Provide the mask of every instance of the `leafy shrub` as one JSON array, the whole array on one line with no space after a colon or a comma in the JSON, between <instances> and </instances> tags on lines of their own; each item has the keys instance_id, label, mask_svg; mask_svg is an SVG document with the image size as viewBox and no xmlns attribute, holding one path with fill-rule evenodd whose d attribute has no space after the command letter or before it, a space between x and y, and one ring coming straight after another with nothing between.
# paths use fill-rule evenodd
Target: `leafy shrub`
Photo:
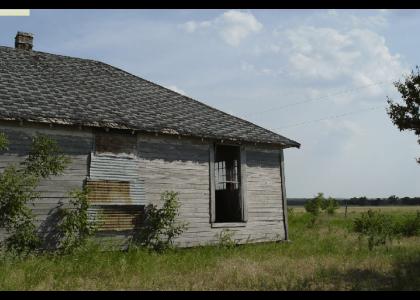
<instances>
[{"instance_id":1,"label":"leafy shrub","mask_svg":"<svg viewBox=\"0 0 420 300\"><path fill-rule=\"evenodd\" d=\"M47 136L40 134L34 138L32 142L32 146L28 157L23 163L26 172L34 175L41 178L46 178L52 175L58 175L62 174L67 165L70 163L70 159L66 155L62 154L57 142L51 139Z\"/></svg>"},{"instance_id":2,"label":"leafy shrub","mask_svg":"<svg viewBox=\"0 0 420 300\"><path fill-rule=\"evenodd\" d=\"M323 193L318 193L318 195L314 198L307 201L304 206L306 211L314 216L318 216L323 206L323 203L325 200Z\"/></svg>"},{"instance_id":3,"label":"leafy shrub","mask_svg":"<svg viewBox=\"0 0 420 300\"><path fill-rule=\"evenodd\" d=\"M369 210L365 213L362 213L361 216L355 219L353 224L353 228L355 232L359 233L359 237L366 237L368 241L368 247L371 251L375 246L384 245L388 242L392 242L394 233L393 221L391 217L382 213L378 211Z\"/></svg>"},{"instance_id":4,"label":"leafy shrub","mask_svg":"<svg viewBox=\"0 0 420 300\"><path fill-rule=\"evenodd\" d=\"M336 199L329 197L329 198L323 201L322 205L322 209L326 211L327 213L331 215L335 213L336 210L340 207L339 203Z\"/></svg>"},{"instance_id":5,"label":"leafy shrub","mask_svg":"<svg viewBox=\"0 0 420 300\"><path fill-rule=\"evenodd\" d=\"M314 216L314 220L320 214L321 210L325 211L329 214L334 214L336 210L340 207L339 202L335 199L330 197L327 199L325 198L323 193L318 193L317 196L312 199L308 200L305 204L305 210L309 213Z\"/></svg>"},{"instance_id":6,"label":"leafy shrub","mask_svg":"<svg viewBox=\"0 0 420 300\"><path fill-rule=\"evenodd\" d=\"M316 223L321 212L321 211L325 211L329 214L334 214L336 210L339 206L339 204L337 200L330 197L326 200L323 193L319 193L312 199L308 200L305 204L305 209L311 216L310 221L309 219L308 227L314 227Z\"/></svg>"},{"instance_id":7,"label":"leafy shrub","mask_svg":"<svg viewBox=\"0 0 420 300\"><path fill-rule=\"evenodd\" d=\"M132 241L132 245L140 245L156 251L163 251L172 247L174 238L180 235L186 229L187 225L186 223L177 221L176 218L179 214L179 210L180 204L178 198L178 193L171 191L166 191L160 196L163 203L162 208L158 208L156 205L150 204L145 208L145 214L144 225L140 228L139 233L135 235Z\"/></svg>"},{"instance_id":8,"label":"leafy shrub","mask_svg":"<svg viewBox=\"0 0 420 300\"><path fill-rule=\"evenodd\" d=\"M72 208L59 209L60 221L58 225L59 237L59 249L64 252L70 252L84 244L88 237L93 235L96 231L96 227L93 221L89 220L88 209L89 205L88 200L89 189L85 188L82 190L76 190L70 193L72 198L69 202Z\"/></svg>"},{"instance_id":9,"label":"leafy shrub","mask_svg":"<svg viewBox=\"0 0 420 300\"><path fill-rule=\"evenodd\" d=\"M6 250L13 251L19 254L26 254L35 250L41 243L34 224L34 217L27 204L39 197L39 193L35 192L41 178L46 178L52 175L60 175L70 161L67 157L61 154L57 143L44 135L36 135L32 142L32 147L28 157L24 161L21 168L11 165L6 167L4 171L0 174L0 226L6 229L8 236L4 242ZM0 134L0 149L5 150L8 144L8 140L4 134Z\"/></svg>"},{"instance_id":10,"label":"leafy shrub","mask_svg":"<svg viewBox=\"0 0 420 300\"><path fill-rule=\"evenodd\" d=\"M235 247L236 245L236 243L234 239L233 240L234 232L228 229L224 229L219 233L218 238L218 246L222 248L230 249Z\"/></svg>"},{"instance_id":11,"label":"leafy shrub","mask_svg":"<svg viewBox=\"0 0 420 300\"><path fill-rule=\"evenodd\" d=\"M20 254L28 253L39 245L40 241L37 235L34 224L34 217L31 210L26 204L38 197L38 193L34 191L38 183L38 179L34 176L24 176L23 172L14 166L8 166L0 175L0 227L4 228L9 235L4 241L2 246L5 246L6 250L16 252Z\"/></svg>"},{"instance_id":12,"label":"leafy shrub","mask_svg":"<svg viewBox=\"0 0 420 300\"><path fill-rule=\"evenodd\" d=\"M7 150L9 142L5 134L0 132L0 151Z\"/></svg>"},{"instance_id":13,"label":"leafy shrub","mask_svg":"<svg viewBox=\"0 0 420 300\"><path fill-rule=\"evenodd\" d=\"M398 221L395 222L394 227L394 233L398 235L407 236L405 237L415 236L419 236L420 234L420 211L417 211L416 215L414 216L407 216L403 218L398 222Z\"/></svg>"}]
</instances>

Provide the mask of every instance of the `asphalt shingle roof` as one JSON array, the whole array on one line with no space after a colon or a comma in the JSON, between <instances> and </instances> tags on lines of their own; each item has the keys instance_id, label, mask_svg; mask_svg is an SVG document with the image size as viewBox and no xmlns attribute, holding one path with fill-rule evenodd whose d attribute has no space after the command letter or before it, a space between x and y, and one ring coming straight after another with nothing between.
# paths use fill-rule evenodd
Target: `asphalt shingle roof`
<instances>
[{"instance_id":1,"label":"asphalt shingle roof","mask_svg":"<svg viewBox=\"0 0 420 300\"><path fill-rule=\"evenodd\" d=\"M183 95L104 63L92 60L76 58L35 51L31 51L0 46L0 120L25 120L29 121L104 127L127 129L210 138L282 145L288 147L300 147L299 143L244 120L228 114Z\"/></svg>"}]
</instances>

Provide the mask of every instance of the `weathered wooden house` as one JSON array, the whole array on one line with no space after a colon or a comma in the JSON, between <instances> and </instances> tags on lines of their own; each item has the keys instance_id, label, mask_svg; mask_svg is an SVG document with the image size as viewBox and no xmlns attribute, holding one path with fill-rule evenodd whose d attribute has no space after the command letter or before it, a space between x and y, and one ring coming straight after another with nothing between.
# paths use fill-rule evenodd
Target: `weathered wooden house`
<instances>
[{"instance_id":1,"label":"weathered wooden house","mask_svg":"<svg viewBox=\"0 0 420 300\"><path fill-rule=\"evenodd\" d=\"M0 170L7 164L21 162L28 153L32 138L37 132L52 136L73 160L64 175L44 180L39 188L42 196L32 205L41 232L47 236L51 228L57 208L68 203L68 192L85 184L92 190L89 198L91 212L103 220L100 230L102 236L125 237L131 233L145 205L159 202L161 193L167 190L178 192L181 204L180 218L188 222L188 228L175 242L180 246L191 246L217 242L222 229L230 229L238 243L279 240L287 240L287 216L283 158L283 149L290 147L300 147L299 143L153 83L101 62L40 52L32 50L32 34L18 32L14 48L0 46L0 132L6 133L10 141L9 150L0 152Z\"/></svg>"}]
</instances>

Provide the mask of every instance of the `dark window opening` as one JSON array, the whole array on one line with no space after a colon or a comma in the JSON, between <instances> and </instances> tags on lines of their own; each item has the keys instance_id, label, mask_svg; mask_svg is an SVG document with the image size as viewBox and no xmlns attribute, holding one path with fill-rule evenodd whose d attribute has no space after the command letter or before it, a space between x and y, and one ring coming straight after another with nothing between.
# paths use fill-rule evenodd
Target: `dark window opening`
<instances>
[{"instance_id":1,"label":"dark window opening","mask_svg":"<svg viewBox=\"0 0 420 300\"><path fill-rule=\"evenodd\" d=\"M215 219L216 222L242 222L242 204L241 193L240 170L240 146L234 146L216 145L215 150L215 210L216 214Z\"/></svg>"}]
</instances>

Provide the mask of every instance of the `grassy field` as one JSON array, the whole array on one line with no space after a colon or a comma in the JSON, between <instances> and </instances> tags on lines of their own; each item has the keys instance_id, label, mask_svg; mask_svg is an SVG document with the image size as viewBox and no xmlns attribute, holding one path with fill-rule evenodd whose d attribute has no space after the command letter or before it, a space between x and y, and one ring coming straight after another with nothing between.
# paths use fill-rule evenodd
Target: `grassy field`
<instances>
[{"instance_id":1,"label":"grassy field","mask_svg":"<svg viewBox=\"0 0 420 300\"><path fill-rule=\"evenodd\" d=\"M365 240L359 240L356 234L351 232L352 219L360 213L355 211L344 218L341 212L334 216L324 215L314 228L308 228L309 221L308 214L294 209L289 218L290 238L292 242L270 243L238 246L230 249L214 246L173 250L163 254L157 254L139 250L124 252L100 252L94 248L65 256L46 255L19 260L4 256L0 261L0 290L7 290L420 290L420 237L402 238L393 242L390 246L381 246L369 252ZM414 214L416 210L391 209L387 212L394 215Z\"/></svg>"}]
</instances>

